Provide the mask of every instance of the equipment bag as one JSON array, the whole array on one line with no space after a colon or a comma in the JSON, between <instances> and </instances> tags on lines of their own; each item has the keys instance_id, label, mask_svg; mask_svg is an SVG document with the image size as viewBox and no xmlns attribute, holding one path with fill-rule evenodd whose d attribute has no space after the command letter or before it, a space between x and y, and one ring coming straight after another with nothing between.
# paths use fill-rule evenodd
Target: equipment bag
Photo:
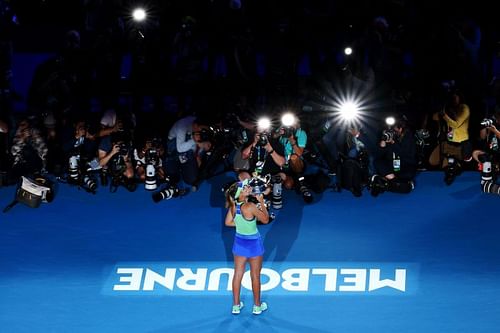
<instances>
[{"instance_id":1,"label":"equipment bag","mask_svg":"<svg viewBox=\"0 0 500 333\"><path fill-rule=\"evenodd\" d=\"M52 182L47 179L42 177L38 177L33 180L23 175L16 191L15 198L12 203L7 206L3 211L5 213L13 207L18 203L22 203L32 208L38 208L42 202L47 203L51 202L53 199L53 195Z\"/></svg>"}]
</instances>

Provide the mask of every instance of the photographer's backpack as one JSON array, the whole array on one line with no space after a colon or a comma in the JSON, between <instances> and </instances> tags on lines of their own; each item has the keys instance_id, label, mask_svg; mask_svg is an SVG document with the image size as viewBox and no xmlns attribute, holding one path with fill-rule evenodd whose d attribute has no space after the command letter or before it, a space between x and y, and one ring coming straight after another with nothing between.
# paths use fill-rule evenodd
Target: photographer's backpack
<instances>
[{"instance_id":1,"label":"photographer's backpack","mask_svg":"<svg viewBox=\"0 0 500 333\"><path fill-rule=\"evenodd\" d=\"M49 180L43 177L36 177L33 179L23 176L22 176L15 194L15 199L8 205L4 208L3 212L5 213L8 211L18 203L22 203L32 208L38 208L42 202L47 203L51 202L54 198L53 183Z\"/></svg>"}]
</instances>

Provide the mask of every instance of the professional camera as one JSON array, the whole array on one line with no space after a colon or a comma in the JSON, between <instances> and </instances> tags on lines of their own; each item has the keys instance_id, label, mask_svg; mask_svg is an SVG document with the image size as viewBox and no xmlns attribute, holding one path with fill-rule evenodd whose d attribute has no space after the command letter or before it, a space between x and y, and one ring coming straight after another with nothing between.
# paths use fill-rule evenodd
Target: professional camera
<instances>
[{"instance_id":1,"label":"professional camera","mask_svg":"<svg viewBox=\"0 0 500 333\"><path fill-rule=\"evenodd\" d=\"M171 185L169 180L167 178L167 181L164 188L161 190L157 192L152 194L152 200L156 203L157 203L163 200L167 200L181 196L187 194L187 190L183 189L179 189L179 188L173 185Z\"/></svg>"},{"instance_id":2,"label":"professional camera","mask_svg":"<svg viewBox=\"0 0 500 333\"><path fill-rule=\"evenodd\" d=\"M302 196L305 203L311 203L313 200L313 196L307 185L304 177L302 176L298 178L298 189Z\"/></svg>"},{"instance_id":3,"label":"professional camera","mask_svg":"<svg viewBox=\"0 0 500 333\"><path fill-rule=\"evenodd\" d=\"M484 127L490 127L494 124L496 123L496 119L494 118L486 118L481 121L480 125Z\"/></svg>"},{"instance_id":4,"label":"professional camera","mask_svg":"<svg viewBox=\"0 0 500 333\"><path fill-rule=\"evenodd\" d=\"M169 186L157 192L152 194L152 200L156 203L157 203L163 200L169 200L169 199L178 197L180 194L180 190L175 187Z\"/></svg>"},{"instance_id":5,"label":"professional camera","mask_svg":"<svg viewBox=\"0 0 500 333\"><path fill-rule=\"evenodd\" d=\"M288 138L294 135L295 131L295 128L293 127L282 127L283 133L283 137Z\"/></svg>"},{"instance_id":6,"label":"professional camera","mask_svg":"<svg viewBox=\"0 0 500 333\"><path fill-rule=\"evenodd\" d=\"M430 134L428 130L426 129L420 129L415 132L415 138L417 145L424 145L426 139L427 140L430 136Z\"/></svg>"},{"instance_id":7,"label":"professional camera","mask_svg":"<svg viewBox=\"0 0 500 333\"><path fill-rule=\"evenodd\" d=\"M445 176L444 180L446 185L451 185L454 181L455 179L460 173L461 172L459 164L453 156L447 156L447 160L448 164L446 167L445 172Z\"/></svg>"},{"instance_id":8,"label":"professional camera","mask_svg":"<svg viewBox=\"0 0 500 333\"><path fill-rule=\"evenodd\" d=\"M396 132L392 129L386 129L388 130L384 130L382 134L382 140L386 142L388 142L394 140L395 136L396 136Z\"/></svg>"},{"instance_id":9,"label":"professional camera","mask_svg":"<svg viewBox=\"0 0 500 333\"><path fill-rule=\"evenodd\" d=\"M129 149L128 145L127 145L124 143L119 143L118 145L120 149L119 151L119 155L126 156L129 154Z\"/></svg>"},{"instance_id":10,"label":"professional camera","mask_svg":"<svg viewBox=\"0 0 500 333\"><path fill-rule=\"evenodd\" d=\"M97 189L97 184L94 179L89 176L86 172L87 167L87 163L83 162L80 157L80 155L74 155L69 158L68 177L66 182L76 185L81 186L87 191L91 193L95 194L95 190ZM93 168L89 165L91 170Z\"/></svg>"},{"instance_id":11,"label":"professional camera","mask_svg":"<svg viewBox=\"0 0 500 333\"><path fill-rule=\"evenodd\" d=\"M267 145L268 141L269 141L268 137L268 133L264 132L260 133L256 135L259 135L259 139L257 143L259 146L263 146Z\"/></svg>"},{"instance_id":12,"label":"professional camera","mask_svg":"<svg viewBox=\"0 0 500 333\"><path fill-rule=\"evenodd\" d=\"M145 172L146 170L145 179L145 190L155 190L157 187L156 168L159 164L160 160L159 151L155 148L148 148L145 153Z\"/></svg>"}]
</instances>

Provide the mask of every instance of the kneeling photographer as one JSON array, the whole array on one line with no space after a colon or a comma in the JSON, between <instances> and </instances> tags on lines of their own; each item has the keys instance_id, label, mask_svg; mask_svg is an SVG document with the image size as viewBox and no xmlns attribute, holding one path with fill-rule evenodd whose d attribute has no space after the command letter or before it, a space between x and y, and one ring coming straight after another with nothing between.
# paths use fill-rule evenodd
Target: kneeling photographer
<instances>
[{"instance_id":1,"label":"kneeling photographer","mask_svg":"<svg viewBox=\"0 0 500 333\"><path fill-rule=\"evenodd\" d=\"M252 179L254 183L258 183L264 195L268 195L272 190L266 186L272 179L273 207L277 209L282 208L281 188L283 182L288 176L281 170L285 163L283 145L281 145L277 139L272 136L270 132L271 126L270 119L263 118L259 120L255 133L250 133L250 140L251 144L242 149L242 160L248 160L247 170L241 169L238 172L238 178L241 180Z\"/></svg>"},{"instance_id":2,"label":"kneeling photographer","mask_svg":"<svg viewBox=\"0 0 500 333\"><path fill-rule=\"evenodd\" d=\"M189 116L176 121L168 132L167 152L165 161L166 174L175 185L182 180L186 184L192 186L192 190L196 190L199 168L201 164L201 157L203 153L209 151L211 147L210 141L205 141L201 134L203 128L208 129L207 122L202 119L193 116Z\"/></svg>"},{"instance_id":3,"label":"kneeling photographer","mask_svg":"<svg viewBox=\"0 0 500 333\"><path fill-rule=\"evenodd\" d=\"M439 142L429 157L429 164L433 166L440 166L445 172L444 180L447 185L451 185L455 179L461 172L463 167L462 162L468 162L472 160L472 147L469 138L469 125L470 111L468 105L463 102L463 98L457 89L449 92L447 103L444 108L433 115L432 119L438 123L439 132L438 137Z\"/></svg>"},{"instance_id":4,"label":"kneeling photographer","mask_svg":"<svg viewBox=\"0 0 500 333\"><path fill-rule=\"evenodd\" d=\"M93 136L88 131L88 127L85 121L81 120L77 120L74 124L72 129L66 132L63 132L63 149L66 159L68 162L68 171L66 181L70 184L81 186L83 188L87 191L94 194L97 187L97 184L91 175L91 171L101 169L96 157L97 146Z\"/></svg>"},{"instance_id":5,"label":"kneeling photographer","mask_svg":"<svg viewBox=\"0 0 500 333\"><path fill-rule=\"evenodd\" d=\"M45 173L47 162L47 153L48 151L46 143L42 136L40 131L34 124L34 119L21 119L19 123L14 136L11 148L11 152L13 160L12 171L12 179L15 183L21 176L25 176Z\"/></svg>"},{"instance_id":6,"label":"kneeling photographer","mask_svg":"<svg viewBox=\"0 0 500 333\"><path fill-rule=\"evenodd\" d=\"M417 170L417 162L415 137L408 125L406 118L402 117L396 121L394 127L383 131L382 138L379 143L379 149L376 153L374 163L377 174L373 175L370 183L371 193L374 197L385 191L397 193L410 193L414 187L414 180Z\"/></svg>"},{"instance_id":7,"label":"kneeling photographer","mask_svg":"<svg viewBox=\"0 0 500 333\"><path fill-rule=\"evenodd\" d=\"M307 143L307 134L300 126L299 119L294 115L290 113L286 113L281 117L282 125L275 135L279 137L279 143L283 146L285 162L283 166L283 170L286 175L284 182L284 187L287 189L291 189L295 187L302 196L305 202L310 203L313 199L311 191L308 188L304 180L305 162L303 158L303 154Z\"/></svg>"},{"instance_id":8,"label":"kneeling photographer","mask_svg":"<svg viewBox=\"0 0 500 333\"><path fill-rule=\"evenodd\" d=\"M338 153L337 160L337 185L337 192L342 188L349 190L356 197L361 197L363 188L368 182L370 171L370 162L372 157L369 153L365 143L367 140L366 135L357 123L352 122L346 125L345 131L339 131L336 144Z\"/></svg>"},{"instance_id":9,"label":"kneeling photographer","mask_svg":"<svg viewBox=\"0 0 500 333\"><path fill-rule=\"evenodd\" d=\"M99 145L98 151L99 165L110 174L112 179L111 186L111 191L114 192L119 185L123 185L131 192L135 191L136 185L134 178L134 171L131 157L130 146L123 132L116 132L109 136L103 137Z\"/></svg>"}]
</instances>

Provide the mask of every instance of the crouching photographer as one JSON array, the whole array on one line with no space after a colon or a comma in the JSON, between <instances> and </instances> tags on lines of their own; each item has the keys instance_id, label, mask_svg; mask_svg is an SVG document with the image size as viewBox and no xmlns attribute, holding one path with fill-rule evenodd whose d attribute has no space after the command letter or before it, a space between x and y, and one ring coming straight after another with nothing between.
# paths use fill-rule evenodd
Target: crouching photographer
<instances>
[{"instance_id":1,"label":"crouching photographer","mask_svg":"<svg viewBox=\"0 0 500 333\"><path fill-rule=\"evenodd\" d=\"M417 162L415 136L409 128L405 117L397 120L393 127L383 132L382 137L379 143L379 149L375 155L375 169L378 174L372 175L370 183L371 195L376 196L385 191L397 193L410 193L414 187L414 180L417 170Z\"/></svg>"},{"instance_id":2,"label":"crouching photographer","mask_svg":"<svg viewBox=\"0 0 500 333\"><path fill-rule=\"evenodd\" d=\"M313 199L312 193L307 186L304 179L305 163L303 156L304 151L307 144L307 134L300 126L299 119L291 113L287 113L282 116L281 120L282 124L276 135L279 137L279 142L283 147L285 162L282 169L286 175L284 179L284 188L289 189L296 188L298 192L302 195L303 199L306 203L311 203Z\"/></svg>"},{"instance_id":3,"label":"crouching photographer","mask_svg":"<svg viewBox=\"0 0 500 333\"><path fill-rule=\"evenodd\" d=\"M22 176L41 174L45 173L47 161L46 157L48 151L46 143L37 127L35 127L32 119L24 119L19 122L13 141L11 152L13 160L12 171L12 180L16 181Z\"/></svg>"},{"instance_id":4,"label":"crouching photographer","mask_svg":"<svg viewBox=\"0 0 500 333\"><path fill-rule=\"evenodd\" d=\"M101 169L96 157L96 152L97 146L94 139L94 136L89 133L87 125L85 121L76 121L71 131L63 133L63 150L68 162L67 176L65 181L70 184L80 186L88 192L95 194L97 188L97 184L92 175L92 171L99 170Z\"/></svg>"},{"instance_id":5,"label":"crouching photographer","mask_svg":"<svg viewBox=\"0 0 500 333\"><path fill-rule=\"evenodd\" d=\"M337 188L338 192L342 188L349 190L356 197L361 197L363 188L368 183L369 173L370 157L365 142L367 141L366 134L361 130L360 126L354 123L350 123L344 133L339 133L337 140L338 161L337 163Z\"/></svg>"},{"instance_id":6,"label":"crouching photographer","mask_svg":"<svg viewBox=\"0 0 500 333\"><path fill-rule=\"evenodd\" d=\"M499 127L500 129L500 110L497 110L493 116L489 118L485 118L481 123L482 128L480 131L480 149L473 151L472 156L479 164L479 169L481 172L481 187L483 192L488 193L500 194L500 185L496 184L497 177L500 171L500 149L499 145L500 135Z\"/></svg>"},{"instance_id":7,"label":"crouching photographer","mask_svg":"<svg viewBox=\"0 0 500 333\"><path fill-rule=\"evenodd\" d=\"M182 180L186 184L192 186L193 191L197 189L197 185L198 175L203 153L209 151L211 147L210 141L204 141L205 138L202 137L202 129L207 129L208 126L205 120L191 116L177 120L169 131L167 145L166 164L165 166L167 175L175 185Z\"/></svg>"},{"instance_id":8,"label":"crouching photographer","mask_svg":"<svg viewBox=\"0 0 500 333\"><path fill-rule=\"evenodd\" d=\"M165 181L165 174L162 161L164 157L164 149L159 139L155 138L146 138L141 148L134 148L134 159L136 170L136 174L140 181L144 182L146 190L156 190L158 186L158 181Z\"/></svg>"},{"instance_id":9,"label":"crouching photographer","mask_svg":"<svg viewBox=\"0 0 500 333\"><path fill-rule=\"evenodd\" d=\"M261 119L257 127L257 131L250 134L254 137L250 140L251 144L242 149L242 159L249 161L247 170L241 169L239 172L238 177L241 181L246 180L254 179L254 181L259 179L266 180L260 182L269 183L272 179L273 202L273 206L276 210L282 208L281 190L283 182L287 179L287 175L282 171L282 167L285 165L284 148L277 139L270 134L270 121L266 119ZM262 191L264 195L269 195L272 189L268 188Z\"/></svg>"},{"instance_id":10,"label":"crouching photographer","mask_svg":"<svg viewBox=\"0 0 500 333\"><path fill-rule=\"evenodd\" d=\"M464 103L461 94L457 91L453 91L448 95L448 100L444 108L440 111L434 114L432 119L438 123L439 130L438 139L439 141L438 146L434 149L429 158L429 164L433 166L440 166L445 172L444 180L447 185L451 185L455 179L461 172L463 167L462 162L467 162L472 160L472 147L469 138L468 130L469 126L470 111L468 105Z\"/></svg>"},{"instance_id":11,"label":"crouching photographer","mask_svg":"<svg viewBox=\"0 0 500 333\"><path fill-rule=\"evenodd\" d=\"M134 178L134 171L131 156L131 148L122 132L116 132L109 136L103 137L99 145L98 151L99 165L108 172L111 177L111 191L115 192L118 186L122 185L131 192L135 191L137 185L136 184Z\"/></svg>"}]
</instances>

